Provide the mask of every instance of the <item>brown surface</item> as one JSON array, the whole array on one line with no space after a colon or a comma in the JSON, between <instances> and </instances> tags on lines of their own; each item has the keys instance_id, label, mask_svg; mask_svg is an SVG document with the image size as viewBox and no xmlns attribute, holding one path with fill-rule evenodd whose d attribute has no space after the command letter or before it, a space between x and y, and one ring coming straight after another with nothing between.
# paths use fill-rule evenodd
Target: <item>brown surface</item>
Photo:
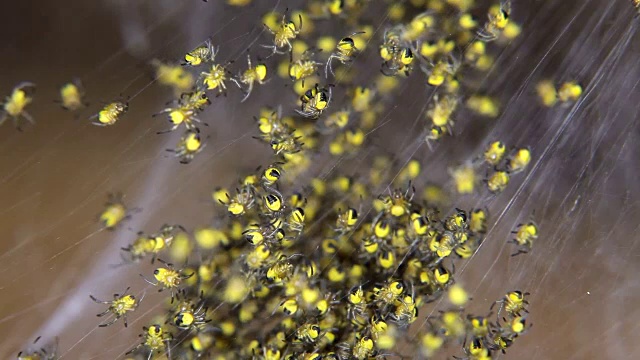
<instances>
[{"instance_id":1,"label":"brown surface","mask_svg":"<svg viewBox=\"0 0 640 360\"><path fill-rule=\"evenodd\" d=\"M0 92L6 95L20 80L38 83L36 102L30 109L38 124L18 134L9 122L0 128L0 273L0 358L11 358L36 335L60 336L60 351L69 359L113 359L136 343L142 315L150 312L159 299L151 294L124 330L121 324L105 329L95 329L101 307L90 302L89 293L105 299L131 285L137 292L145 286L137 274L148 269L108 268L119 259L115 250L129 241L137 229L152 230L167 221L191 227L210 221L209 192L214 185L227 185L240 173L264 161L255 154L260 148L248 133L255 109L275 96L259 89L246 107L239 107L236 92L227 99L217 99L204 118L210 125L206 151L189 166L181 166L163 150L174 145L177 134L156 136L167 124L150 117L171 95L153 85L131 100L131 110L116 127L100 128L88 125L89 111L76 118L51 102L57 95L57 85L81 75L90 96L91 112L120 95L133 95L145 87L149 79L140 64L152 56L175 58L231 17L195 0L184 11L166 2L144 4L137 20L149 31L148 46L137 59L122 47L119 21L133 10L69 0L63 8L54 2L13 2L0 25L3 36L0 81ZM523 9L514 1L514 17L526 23L522 40L508 49L489 81L489 89L506 89L504 116L490 126L462 121L462 133L431 155L424 146L418 154L432 171L429 180L443 180L447 164L458 162L483 139L500 138L511 144L527 144L533 148L535 165L498 198L462 198L462 205L488 204L496 224L486 242L468 265L455 270L473 297L472 310L483 311L504 292L515 288L531 291L532 330L513 347L506 359L640 359L640 347L635 340L640 313L640 271L637 218L640 214L637 156L640 152L637 109L640 102L637 36L626 36L632 13L627 1L590 1L587 6L557 2ZM559 81L578 77L588 85L585 100L572 108L541 109L534 101L532 87L541 76L552 76ZM126 193L126 203L144 210L116 232L100 231L96 219L109 191ZM231 58L243 53L260 29L246 35L260 11L249 8L217 37ZM511 247L504 244L510 230L534 212L542 231L532 254L511 258ZM405 114L398 110L393 125L373 138L378 145L399 144L409 135Z\"/></svg>"}]
</instances>

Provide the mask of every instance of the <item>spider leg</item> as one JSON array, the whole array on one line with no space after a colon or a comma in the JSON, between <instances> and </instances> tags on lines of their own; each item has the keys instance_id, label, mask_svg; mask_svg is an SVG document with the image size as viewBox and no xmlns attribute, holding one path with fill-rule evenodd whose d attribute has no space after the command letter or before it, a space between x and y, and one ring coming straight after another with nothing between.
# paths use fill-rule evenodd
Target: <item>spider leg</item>
<instances>
[{"instance_id":1,"label":"spider leg","mask_svg":"<svg viewBox=\"0 0 640 360\"><path fill-rule=\"evenodd\" d=\"M240 101L243 102L247 100L250 95L252 91L253 85L253 81L251 81L248 86L245 97Z\"/></svg>"},{"instance_id":2,"label":"spider leg","mask_svg":"<svg viewBox=\"0 0 640 360\"><path fill-rule=\"evenodd\" d=\"M89 295L92 300L97 303L106 304L111 304L111 302L110 301L106 301L100 300L95 297L91 295Z\"/></svg>"},{"instance_id":3,"label":"spider leg","mask_svg":"<svg viewBox=\"0 0 640 360\"><path fill-rule=\"evenodd\" d=\"M111 310L109 307L107 310L103 311L103 312L96 315L97 317L101 317L106 315L111 312Z\"/></svg>"},{"instance_id":4,"label":"spider leg","mask_svg":"<svg viewBox=\"0 0 640 360\"><path fill-rule=\"evenodd\" d=\"M333 71L332 68L331 63L333 59L334 57L335 59L335 55L332 54L331 57L330 55L325 66L325 78L328 78L328 73L331 72L331 74L335 76Z\"/></svg>"},{"instance_id":5,"label":"spider leg","mask_svg":"<svg viewBox=\"0 0 640 360\"><path fill-rule=\"evenodd\" d=\"M114 319L108 322L100 324L99 327L106 327L111 325L115 323L120 317L121 316L115 316Z\"/></svg>"}]
</instances>

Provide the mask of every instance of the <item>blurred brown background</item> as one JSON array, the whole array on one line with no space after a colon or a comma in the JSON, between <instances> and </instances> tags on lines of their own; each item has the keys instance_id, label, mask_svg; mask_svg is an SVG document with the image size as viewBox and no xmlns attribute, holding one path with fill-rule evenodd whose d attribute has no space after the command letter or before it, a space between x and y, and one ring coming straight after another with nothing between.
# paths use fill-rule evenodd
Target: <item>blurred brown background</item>
<instances>
[{"instance_id":1,"label":"blurred brown background","mask_svg":"<svg viewBox=\"0 0 640 360\"><path fill-rule=\"evenodd\" d=\"M243 67L245 48L269 41L261 31L260 18L266 6L233 9L219 3L195 1L94 1L28 1L7 3L0 18L0 32L3 36L0 78L0 94L8 94L19 81L34 81L38 87L34 104L28 109L38 123L19 134L8 121L0 129L0 294L0 358L12 358L40 334L44 341L60 336L59 352L67 359L114 359L137 343L137 334L157 305L155 292L147 287L148 299L129 321L128 330L119 325L97 330L99 306L90 302L89 293L105 299L129 286L139 293L146 287L138 273L150 271L142 267L110 269L109 265L119 262L118 248L131 241L136 230L153 231L165 222L182 224L189 228L211 221L210 191L216 185L229 185L239 174L265 161L262 148L252 138L252 116L261 105L282 103L290 108L293 103L276 98L275 92L257 88L250 101L240 106L238 93L214 100L203 119L209 123L206 149L191 165L183 166L163 149L173 147L180 134L155 135L168 124L152 117L172 95L151 82L152 76L146 63L152 58L176 59L210 35L223 49L221 60L237 59ZM446 181L447 167L470 159L486 141L498 138L512 145L531 146L535 159L527 174L519 176L500 197L475 196L459 199L458 206L488 205L495 225L478 253L455 273L474 297L470 311L483 312L506 291L519 288L531 292L532 329L503 357L515 359L640 359L640 345L635 341L640 319L640 257L638 224L640 204L638 155L640 151L638 116L640 75L638 25L628 0L522 2L513 0L513 17L525 26L521 39L508 47L483 84L487 92L499 95L504 105L503 115L496 120L459 119L456 136L430 152L424 145L416 155L427 170L423 181ZM406 86L398 98L399 107L388 126L371 137L372 143L406 158L415 136L408 129L422 105ZM558 82L577 78L587 87L582 101L572 107L544 110L536 103L532 88L541 77L551 77ZM115 232L100 231L96 220L109 192L123 192L127 204L144 210ZM534 213L542 233L531 254L512 258L506 242L513 227ZM66 112L53 103L59 85L76 77L82 78L91 106L78 117ZM87 118L103 104L121 96L131 96L130 110L115 127L103 128L90 125ZM279 11L288 4L277 3ZM366 158L358 166L366 168Z\"/></svg>"}]
</instances>

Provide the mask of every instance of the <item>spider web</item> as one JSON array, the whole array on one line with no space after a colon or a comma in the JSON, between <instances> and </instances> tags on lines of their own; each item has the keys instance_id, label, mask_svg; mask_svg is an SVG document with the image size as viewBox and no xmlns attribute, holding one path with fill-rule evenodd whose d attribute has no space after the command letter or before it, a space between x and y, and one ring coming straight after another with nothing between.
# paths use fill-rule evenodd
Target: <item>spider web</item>
<instances>
[{"instance_id":1,"label":"spider web","mask_svg":"<svg viewBox=\"0 0 640 360\"><path fill-rule=\"evenodd\" d=\"M203 116L207 148L185 167L163 150L174 146L181 134L155 135L167 125L150 117L170 98L142 65L152 58L176 59L209 37L222 49L219 61L236 60L243 67L246 51L269 41L258 20L268 8L281 10L292 5L281 1L231 10L219 3L192 1L105 2L97 8L87 8L79 1L64 10L52 2L41 6L55 18L45 25L55 42L30 41L9 22L7 53L2 68L17 70L2 75L2 94L24 79L38 83L38 94L31 110L38 124L21 134L6 125L0 128L0 225L4 239L0 246L0 310L0 358L11 358L42 334L42 344L60 336L59 354L68 359L108 359L120 357L138 343L137 334L159 311L162 298L138 276L153 271L148 264L113 269L109 265L119 262L119 248L131 242L138 230L152 231L165 223L179 223L190 229L211 222L210 191L217 185L227 185L269 159L263 145L252 139L256 129L252 118L263 105L280 105L292 112L294 97L282 98L278 92L257 86L247 103L240 104L238 92L214 100ZM635 275L640 270L637 219L640 209L639 175L640 133L638 118L640 69L637 19L628 1L548 2L537 4L513 0L513 17L524 26L521 38L506 47L487 76L478 80L483 90L500 98L504 108L496 120L477 119L464 111L456 121L456 134L429 150L423 143L422 116L432 92L415 80L402 85L394 103L366 138L372 145L353 159L341 158L321 162L310 172L327 176L344 170L355 176L365 174L376 151L393 153L399 165L417 157L425 168L416 186L429 182L449 184L448 168L474 160L488 141L499 139L511 146L529 146L534 159L525 173L513 178L506 192L494 197L482 193L454 198L455 207L487 207L491 215L488 236L474 256L456 269L456 278L473 297L467 311L483 314L506 290L521 289L530 292L532 329L510 349L507 358L585 359L590 358L640 358L640 348L634 341L639 318L640 282ZM118 96L129 96L130 110L117 126L103 129L88 124L89 111L77 118L45 102L56 97L58 85L80 75L95 110ZM103 330L94 314L101 311L89 298L89 293L104 300L130 286L138 296L146 292L145 302L129 319L128 329L118 323ZM552 78L556 83L577 78L586 88L581 99L571 106L544 109L537 103L533 88L541 78ZM100 230L96 218L109 192L126 193L125 204L143 209L115 231ZM542 232L531 253L511 258L510 230L533 215ZM447 307L439 301L426 307L408 339L424 324L423 318ZM378 57L358 59L368 76L379 72ZM384 31L386 15L382 12L371 19L378 40Z\"/></svg>"}]
</instances>

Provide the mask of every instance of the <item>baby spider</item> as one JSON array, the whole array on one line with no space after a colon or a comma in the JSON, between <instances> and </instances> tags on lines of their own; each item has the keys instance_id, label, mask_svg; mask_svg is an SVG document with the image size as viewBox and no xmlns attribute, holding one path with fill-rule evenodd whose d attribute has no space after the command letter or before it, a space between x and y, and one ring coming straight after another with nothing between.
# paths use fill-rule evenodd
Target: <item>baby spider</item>
<instances>
[{"instance_id":1,"label":"baby spider","mask_svg":"<svg viewBox=\"0 0 640 360\"><path fill-rule=\"evenodd\" d=\"M338 209L338 216L336 220L336 225L334 229L337 233L342 234L347 234L353 230L358 221L358 211L353 208L349 208L344 212Z\"/></svg>"},{"instance_id":2,"label":"baby spider","mask_svg":"<svg viewBox=\"0 0 640 360\"><path fill-rule=\"evenodd\" d=\"M184 107L191 110L198 111L204 111L211 103L205 91L203 90L197 90L190 92L181 94L179 100L179 104Z\"/></svg>"},{"instance_id":3,"label":"baby spider","mask_svg":"<svg viewBox=\"0 0 640 360\"><path fill-rule=\"evenodd\" d=\"M303 231L304 227L305 216L304 209L299 206L291 211L288 217L287 223L289 230L299 234Z\"/></svg>"},{"instance_id":4,"label":"baby spider","mask_svg":"<svg viewBox=\"0 0 640 360\"><path fill-rule=\"evenodd\" d=\"M332 97L332 89L333 85L331 84L326 87L319 88L317 83L313 88L309 90L300 98L301 102L301 110L296 109L295 111L299 114L305 117L314 119L318 118L329 105Z\"/></svg>"},{"instance_id":5,"label":"baby spider","mask_svg":"<svg viewBox=\"0 0 640 360\"><path fill-rule=\"evenodd\" d=\"M434 64L430 62L426 65L423 65L420 69L428 75L427 82L430 86L438 87L442 85L447 81L455 77L460 65L459 61L455 57L451 55L448 60L440 60Z\"/></svg>"},{"instance_id":6,"label":"baby spider","mask_svg":"<svg viewBox=\"0 0 640 360\"><path fill-rule=\"evenodd\" d=\"M384 36L384 41L380 48L379 53L384 62L381 67L382 74L386 76L395 76L398 72L403 71L408 77L414 57L412 50L408 47L401 45L401 40L400 35L394 28L386 32Z\"/></svg>"},{"instance_id":7,"label":"baby spider","mask_svg":"<svg viewBox=\"0 0 640 360\"><path fill-rule=\"evenodd\" d=\"M296 258L304 260L303 255L301 254L293 254L289 256L282 254L273 257L278 259L275 262L271 263L266 273L266 278L270 283L283 285L289 281L297 272L306 269L308 276L312 276L314 271L309 263L305 264L295 263L292 261Z\"/></svg>"},{"instance_id":8,"label":"baby spider","mask_svg":"<svg viewBox=\"0 0 640 360\"><path fill-rule=\"evenodd\" d=\"M270 188L266 188L270 191L262 197L264 207L266 210L264 214L266 216L273 219L280 217L286 209L286 205L284 203L282 194L277 190Z\"/></svg>"},{"instance_id":9,"label":"baby spider","mask_svg":"<svg viewBox=\"0 0 640 360\"><path fill-rule=\"evenodd\" d=\"M510 174L514 174L523 171L527 167L531 160L531 151L527 148L520 148L514 150L513 154L509 158L507 164L507 168Z\"/></svg>"},{"instance_id":10,"label":"baby spider","mask_svg":"<svg viewBox=\"0 0 640 360\"><path fill-rule=\"evenodd\" d=\"M524 334L532 325L526 326L526 316L523 317L519 316L515 316L508 320L503 317L503 321L508 324L507 326L501 325L499 319L495 324L491 323L491 331L487 339L489 340L488 345L491 350L500 351L504 354L506 354L506 350L510 347L518 336Z\"/></svg>"},{"instance_id":11,"label":"baby spider","mask_svg":"<svg viewBox=\"0 0 640 360\"><path fill-rule=\"evenodd\" d=\"M202 123L196 116L196 110L190 108L185 106L179 106L172 108L166 108L160 112L152 115L152 118L162 114L168 114L168 119L172 126L170 129L162 131L157 132L157 134L162 134L170 132L175 130L182 124L184 124L187 130L192 130L196 128L196 123L201 123L207 125L206 123Z\"/></svg>"},{"instance_id":12,"label":"baby spider","mask_svg":"<svg viewBox=\"0 0 640 360\"><path fill-rule=\"evenodd\" d=\"M501 4L492 6L489 10L488 15L488 20L483 29L477 32L477 37L486 42L492 41L498 38L499 36L507 26L509 22L511 10L511 0L502 0Z\"/></svg>"},{"instance_id":13,"label":"baby spider","mask_svg":"<svg viewBox=\"0 0 640 360\"><path fill-rule=\"evenodd\" d=\"M231 79L245 94L244 98L240 101L242 102L246 101L250 95L252 91L255 81L259 84L263 84L266 82L265 79L267 75L267 68L266 64L262 63L258 63L255 67L252 64L250 55L247 55L248 67L243 73L239 74L237 79L232 77ZM245 90L243 89L241 84L245 85L248 88Z\"/></svg>"},{"instance_id":14,"label":"baby spider","mask_svg":"<svg viewBox=\"0 0 640 360\"><path fill-rule=\"evenodd\" d=\"M180 140L176 148L174 149L167 149L167 151L175 153L176 157L180 158L180 164L187 164L191 162L197 153L198 155L207 144L203 144L200 136L198 127L191 130L187 130Z\"/></svg>"},{"instance_id":15,"label":"baby spider","mask_svg":"<svg viewBox=\"0 0 640 360\"><path fill-rule=\"evenodd\" d=\"M17 356L17 360L53 360L58 359L57 351L58 349L58 338L56 338L54 342L46 345L38 349L34 350L20 351ZM34 346L41 338L41 336L39 336L33 341Z\"/></svg>"},{"instance_id":16,"label":"baby spider","mask_svg":"<svg viewBox=\"0 0 640 360\"><path fill-rule=\"evenodd\" d=\"M507 188L510 178L510 174L506 171L500 170L496 170L492 175L487 177L484 181L486 184L489 191L493 194L497 194L503 192Z\"/></svg>"},{"instance_id":17,"label":"baby spider","mask_svg":"<svg viewBox=\"0 0 640 360\"><path fill-rule=\"evenodd\" d=\"M158 293L168 288L171 292L171 303L173 303L175 295L176 290L180 285L182 281L191 278L196 272L186 275L182 273L184 269L176 270L174 269L173 264L164 261L160 259L157 260L168 267L160 267L154 270L154 277L157 282L153 282L145 278L144 275L140 274L141 277L148 283L155 286L162 286L158 291Z\"/></svg>"},{"instance_id":18,"label":"baby spider","mask_svg":"<svg viewBox=\"0 0 640 360\"><path fill-rule=\"evenodd\" d=\"M382 202L383 206L384 212L393 216L394 217L400 217L410 212L411 202L415 194L415 187L412 186L410 182L407 188L404 192L400 189L396 189L392 191L389 188L389 195L384 195L382 194L377 198Z\"/></svg>"},{"instance_id":19,"label":"baby spider","mask_svg":"<svg viewBox=\"0 0 640 360\"><path fill-rule=\"evenodd\" d=\"M154 69L154 75L153 79L158 81L159 84L171 87L176 95L189 90L193 88L195 80L192 74L182 66L171 63L165 63L157 59L151 59L150 64Z\"/></svg>"},{"instance_id":20,"label":"baby spider","mask_svg":"<svg viewBox=\"0 0 640 360\"><path fill-rule=\"evenodd\" d=\"M122 115L128 111L128 103L119 101L115 101L106 105L96 114L91 117L91 119L96 119L91 123L98 126L107 126L114 125L119 119Z\"/></svg>"},{"instance_id":21,"label":"baby spider","mask_svg":"<svg viewBox=\"0 0 640 360\"><path fill-rule=\"evenodd\" d=\"M501 141L497 140L489 144L486 148L484 152L484 161L489 165L498 166L504 157L506 152L506 148L505 144Z\"/></svg>"},{"instance_id":22,"label":"baby spider","mask_svg":"<svg viewBox=\"0 0 640 360\"><path fill-rule=\"evenodd\" d=\"M274 31L265 24L264 25L265 29L274 35L273 45L262 45L262 47L272 49L272 53L268 56L270 57L277 53L278 54L282 54L285 52L281 52L277 49L287 47L290 53L292 49L291 41L295 39L302 29L302 16L299 14L299 27L292 21L286 21L286 11L280 23Z\"/></svg>"},{"instance_id":23,"label":"baby spider","mask_svg":"<svg viewBox=\"0 0 640 360\"><path fill-rule=\"evenodd\" d=\"M337 59L339 61L343 64L347 64L352 62L359 52L352 37L353 36L366 33L364 32L355 32L339 41L334 52L330 55L325 66L325 77L329 78L328 77L328 73L334 74L332 67L332 63L333 59Z\"/></svg>"},{"instance_id":24,"label":"baby spider","mask_svg":"<svg viewBox=\"0 0 640 360\"><path fill-rule=\"evenodd\" d=\"M283 173L282 166L286 163L277 161L267 167L262 173L260 180L261 185L268 188L274 185L281 177Z\"/></svg>"},{"instance_id":25,"label":"baby spider","mask_svg":"<svg viewBox=\"0 0 640 360\"><path fill-rule=\"evenodd\" d=\"M451 255L452 252L456 249L460 242L457 240L455 235L450 231L446 231L442 233L442 234L432 238L429 243L429 249L433 252L439 257L439 261ZM445 272L438 270L442 274L446 273Z\"/></svg>"},{"instance_id":26,"label":"baby spider","mask_svg":"<svg viewBox=\"0 0 640 360\"><path fill-rule=\"evenodd\" d=\"M467 357L461 358L454 356L452 357L457 360L491 360L491 349L485 345L485 341L484 338L478 337L474 337L468 347L465 338L463 345L463 350L466 356Z\"/></svg>"},{"instance_id":27,"label":"baby spider","mask_svg":"<svg viewBox=\"0 0 640 360\"><path fill-rule=\"evenodd\" d=\"M514 339L506 335L499 331L493 331L489 337L489 343L488 345L491 351L500 351L504 354L506 354L506 350L513 344Z\"/></svg>"},{"instance_id":28,"label":"baby spider","mask_svg":"<svg viewBox=\"0 0 640 360\"><path fill-rule=\"evenodd\" d=\"M130 290L129 286L122 295L116 293L113 296L113 300L107 301L100 300L92 295L88 295L95 303L110 305L104 312L97 314L98 318L110 313L114 315L113 320L100 324L99 327L106 327L113 324L122 317L124 320L124 326L128 327L127 318L127 313L136 310L140 303L144 299L144 294L138 301L133 294L132 296L126 293Z\"/></svg>"},{"instance_id":29,"label":"baby spider","mask_svg":"<svg viewBox=\"0 0 640 360\"><path fill-rule=\"evenodd\" d=\"M433 98L433 102L431 103L429 108L425 113L426 117L431 120L434 126L439 127L449 127L453 126L453 120L451 117L455 110L458 104L458 99L454 96L449 95L439 96L437 93Z\"/></svg>"},{"instance_id":30,"label":"baby spider","mask_svg":"<svg viewBox=\"0 0 640 360\"><path fill-rule=\"evenodd\" d=\"M75 111L87 106L89 104L83 101L84 91L80 80L76 79L71 82L69 82L61 86L60 91L60 95L61 99L56 101L60 104L63 109L70 111Z\"/></svg>"},{"instance_id":31,"label":"baby spider","mask_svg":"<svg viewBox=\"0 0 640 360\"><path fill-rule=\"evenodd\" d=\"M540 102L547 107L553 107L557 103L558 99L558 94L555 86L552 81L547 79L543 79L536 85L535 89Z\"/></svg>"},{"instance_id":32,"label":"baby spider","mask_svg":"<svg viewBox=\"0 0 640 360\"><path fill-rule=\"evenodd\" d=\"M244 215L246 211L250 209L254 206L256 198L256 194L254 186L243 186L239 188L236 188L236 194L231 198L228 193L223 194L226 196L226 200L221 197L217 197L219 202L227 207L227 210L231 215L236 216Z\"/></svg>"},{"instance_id":33,"label":"baby spider","mask_svg":"<svg viewBox=\"0 0 640 360\"><path fill-rule=\"evenodd\" d=\"M316 121L316 129L320 132L324 134L328 134L345 129L349 123L352 118L352 111L349 109L345 109L334 112L329 115L322 121Z\"/></svg>"},{"instance_id":34,"label":"baby spider","mask_svg":"<svg viewBox=\"0 0 640 360\"><path fill-rule=\"evenodd\" d=\"M248 226L246 230L242 232L243 238L252 245L257 246L263 243L279 243L283 239L285 235L284 230L275 227L271 224L265 225L253 224Z\"/></svg>"},{"instance_id":35,"label":"baby spider","mask_svg":"<svg viewBox=\"0 0 640 360\"><path fill-rule=\"evenodd\" d=\"M527 253L531 250L534 240L538 238L538 227L536 223L530 220L527 224L519 224L516 230L511 233L515 234L515 238L509 242L518 245L518 250L510 256L515 256L521 254Z\"/></svg>"},{"instance_id":36,"label":"baby spider","mask_svg":"<svg viewBox=\"0 0 640 360\"><path fill-rule=\"evenodd\" d=\"M186 298L186 291L181 292L185 299L179 302L175 313L172 324L179 328L184 330L195 329L200 329L204 325L211 321L211 319L206 319L207 308L203 306L205 305L204 299L201 298L199 302L195 304L190 300Z\"/></svg>"},{"instance_id":37,"label":"baby spider","mask_svg":"<svg viewBox=\"0 0 640 360\"><path fill-rule=\"evenodd\" d=\"M473 166L469 163L465 163L460 165L455 168L449 170L455 189L458 194L471 194L475 191L478 177L476 171Z\"/></svg>"},{"instance_id":38,"label":"baby spider","mask_svg":"<svg viewBox=\"0 0 640 360\"><path fill-rule=\"evenodd\" d=\"M482 209L478 208L477 209L473 209L470 213L469 226L469 230L473 233L478 234L482 234L486 233L487 227L487 221L489 214L488 210L485 208Z\"/></svg>"},{"instance_id":39,"label":"baby spider","mask_svg":"<svg viewBox=\"0 0 640 360\"><path fill-rule=\"evenodd\" d=\"M312 75L317 74L317 70L322 64L313 60L312 58L315 53L320 50L314 48L310 48L305 50L297 61L293 61L293 54L294 53L290 52L290 57L289 74L291 81L302 80L301 84L304 89L305 79L306 78Z\"/></svg>"},{"instance_id":40,"label":"baby spider","mask_svg":"<svg viewBox=\"0 0 640 360\"><path fill-rule=\"evenodd\" d=\"M502 310L504 309L510 317L520 316L522 312L528 313L526 307L529 303L525 300L525 296L530 295L530 293L526 292L524 293L518 290L511 291L506 293L502 299L496 301L491 305L490 309L491 311L496 304L500 304L497 314L497 319L499 322L499 316Z\"/></svg>"},{"instance_id":41,"label":"baby spider","mask_svg":"<svg viewBox=\"0 0 640 360\"><path fill-rule=\"evenodd\" d=\"M126 353L125 355L128 355L132 353L141 348L145 348L148 349L149 353L146 360L151 360L154 353L166 351L167 346L170 341L173 340L173 336L169 333L165 332L161 325L156 324L149 327L143 327L143 333L138 336L143 337L144 341L140 343L135 347Z\"/></svg>"},{"instance_id":42,"label":"baby spider","mask_svg":"<svg viewBox=\"0 0 640 360\"><path fill-rule=\"evenodd\" d=\"M26 106L33 101L33 95L36 89L35 84L28 82L23 82L16 85L9 96L7 96L2 104L2 108L0 110L0 126L6 121L7 117L11 117L17 129L21 132L21 128L19 122L22 117L29 122L35 124L33 117L29 113L25 111Z\"/></svg>"},{"instance_id":43,"label":"baby spider","mask_svg":"<svg viewBox=\"0 0 640 360\"><path fill-rule=\"evenodd\" d=\"M218 52L213 46L211 42L208 39L205 43L197 47L185 55L184 59L185 61L181 64L184 66L197 66L209 61L214 61L215 57Z\"/></svg>"},{"instance_id":44,"label":"baby spider","mask_svg":"<svg viewBox=\"0 0 640 360\"><path fill-rule=\"evenodd\" d=\"M562 84L559 88L557 94L558 94L558 98L561 102L565 103L574 102L578 100L582 94L583 91L582 86L575 81L569 81Z\"/></svg>"},{"instance_id":45,"label":"baby spider","mask_svg":"<svg viewBox=\"0 0 640 360\"><path fill-rule=\"evenodd\" d=\"M519 336L524 334L529 329L532 327L532 323L527 326L527 315L523 316L512 316L508 319L503 316L503 320L507 326L502 325L498 320L496 324L492 324L492 333L499 333L502 338L514 339Z\"/></svg>"},{"instance_id":46,"label":"baby spider","mask_svg":"<svg viewBox=\"0 0 640 360\"><path fill-rule=\"evenodd\" d=\"M450 131L447 127L443 126L437 126L433 125L428 129L426 130L426 134L424 138L427 145L431 151L433 151L432 142L437 142L441 139L448 133L450 133Z\"/></svg>"},{"instance_id":47,"label":"baby spider","mask_svg":"<svg viewBox=\"0 0 640 360\"><path fill-rule=\"evenodd\" d=\"M140 231L137 238L133 243L126 247L120 249L131 254L129 260L123 256L124 264L132 262L136 262L142 259L148 254L153 254L151 261L151 264L153 264L159 252L164 249L170 247L176 234L176 230L180 230L186 233L186 229L180 225L172 225L164 224L160 230L160 232L152 235L147 235Z\"/></svg>"},{"instance_id":48,"label":"baby spider","mask_svg":"<svg viewBox=\"0 0 640 360\"><path fill-rule=\"evenodd\" d=\"M213 64L208 72L201 72L201 80L207 90L213 90L217 89L218 93L216 96L223 94L226 96L226 92L227 88L225 83L231 75L225 66L218 64Z\"/></svg>"},{"instance_id":49,"label":"baby spider","mask_svg":"<svg viewBox=\"0 0 640 360\"><path fill-rule=\"evenodd\" d=\"M300 141L302 137L298 136L294 136L292 132L279 138L272 139L269 143L276 156L282 156L286 158L301 151L304 145L305 144Z\"/></svg>"},{"instance_id":50,"label":"baby spider","mask_svg":"<svg viewBox=\"0 0 640 360\"><path fill-rule=\"evenodd\" d=\"M283 122L281 111L282 109L280 107L276 110L266 109L261 114L259 118L254 116L254 120L257 122L259 131L260 133L260 137L266 141L268 141L276 135L289 132L289 126Z\"/></svg>"},{"instance_id":51,"label":"baby spider","mask_svg":"<svg viewBox=\"0 0 640 360\"><path fill-rule=\"evenodd\" d=\"M106 229L112 230L122 221L130 218L132 213L135 211L139 211L141 209L135 209L127 210L127 209L123 202L123 194L109 194L108 199L105 210L101 213L99 217L99 221L103 224Z\"/></svg>"},{"instance_id":52,"label":"baby spider","mask_svg":"<svg viewBox=\"0 0 640 360\"><path fill-rule=\"evenodd\" d=\"M356 339L355 344L351 345L350 343L344 342L340 343L336 345L338 351L337 358L341 359L345 358L361 360L375 358L379 355L374 342L369 336L363 336Z\"/></svg>"},{"instance_id":53,"label":"baby spider","mask_svg":"<svg viewBox=\"0 0 640 360\"><path fill-rule=\"evenodd\" d=\"M122 247L121 250L128 253L128 256L125 256L122 252L121 255L123 262L117 265L113 265L114 268L119 266L137 262L139 261L149 254L154 252L154 255L151 261L153 263L155 260L156 254L154 251L156 248L156 240L152 237L143 233L144 232L139 232L135 241L126 247Z\"/></svg>"},{"instance_id":54,"label":"baby spider","mask_svg":"<svg viewBox=\"0 0 640 360\"><path fill-rule=\"evenodd\" d=\"M403 294L405 290L405 286L399 281L388 281L386 284L373 287L373 299L375 303L380 305L382 308L393 305L396 301L400 299Z\"/></svg>"},{"instance_id":55,"label":"baby spider","mask_svg":"<svg viewBox=\"0 0 640 360\"><path fill-rule=\"evenodd\" d=\"M178 224L174 225L164 224L160 229L160 231L152 236L158 241L163 243L162 247L167 247L171 246L176 234L179 230L186 233L187 231L183 226Z\"/></svg>"},{"instance_id":56,"label":"baby spider","mask_svg":"<svg viewBox=\"0 0 640 360\"><path fill-rule=\"evenodd\" d=\"M412 64L414 59L414 55L410 47L402 47L404 48L395 49L394 52L384 56L385 61L383 63L381 67L381 73L386 76L394 76L400 72L402 72L405 76L409 76L411 71L413 68Z\"/></svg>"}]
</instances>

